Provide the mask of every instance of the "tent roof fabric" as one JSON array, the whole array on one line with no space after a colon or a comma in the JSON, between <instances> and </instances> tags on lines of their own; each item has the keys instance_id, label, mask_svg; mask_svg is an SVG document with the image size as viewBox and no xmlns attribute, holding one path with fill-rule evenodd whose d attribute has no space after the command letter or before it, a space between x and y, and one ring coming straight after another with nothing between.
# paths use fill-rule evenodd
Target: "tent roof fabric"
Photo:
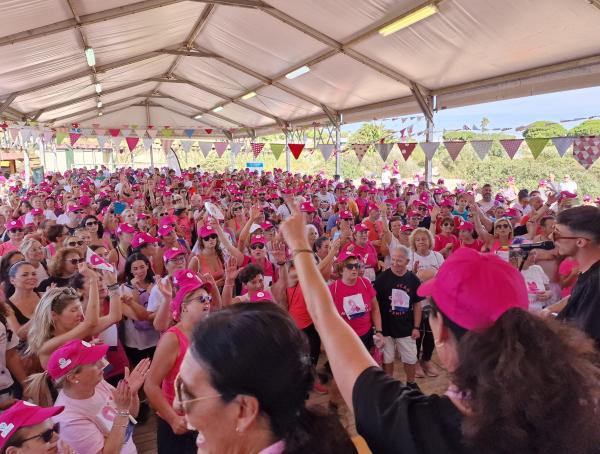
<instances>
[{"instance_id":1,"label":"tent roof fabric","mask_svg":"<svg viewBox=\"0 0 600 454\"><path fill-rule=\"evenodd\" d=\"M597 85L600 75L600 2L527 0L430 0L438 5L439 13L386 37L377 30L423 4L423 0L195 0L9 0L3 9L3 28L0 32L0 115L15 119L30 118L52 126L66 126L75 122L84 126L117 127L127 124L209 128L231 137L263 134L320 123L367 121L375 118L420 113L430 116L433 110ZM290 81L284 75L306 64L311 71ZM97 65L89 68L84 53L85 47L93 47ZM98 116L96 82L102 85L103 116ZM254 90L256 96L245 100L241 97Z\"/></svg>"}]
</instances>

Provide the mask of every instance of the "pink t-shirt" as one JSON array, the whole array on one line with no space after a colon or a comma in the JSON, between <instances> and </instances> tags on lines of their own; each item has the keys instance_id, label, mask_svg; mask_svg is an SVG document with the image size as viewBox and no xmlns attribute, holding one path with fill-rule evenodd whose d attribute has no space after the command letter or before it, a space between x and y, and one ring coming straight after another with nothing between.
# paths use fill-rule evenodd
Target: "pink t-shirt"
<instances>
[{"instance_id":1,"label":"pink t-shirt","mask_svg":"<svg viewBox=\"0 0 600 454\"><path fill-rule=\"evenodd\" d=\"M77 454L96 454L102 450L115 418L116 409L112 395L113 387L103 380L96 387L94 395L87 399L73 399L66 396L61 389L55 404L65 406L65 411L53 417L53 420L60 423L60 438L73 448ZM125 433L125 442L119 454L137 454L137 449L132 439L133 427L130 423Z\"/></svg>"},{"instance_id":2,"label":"pink t-shirt","mask_svg":"<svg viewBox=\"0 0 600 454\"><path fill-rule=\"evenodd\" d=\"M558 270L558 274L561 276L567 276L571 273L573 269L578 267L579 265L577 260L570 258L565 258L561 263ZM571 286L567 287L561 289L561 297L565 297L571 294L572 289L574 282Z\"/></svg>"},{"instance_id":3,"label":"pink t-shirt","mask_svg":"<svg viewBox=\"0 0 600 454\"><path fill-rule=\"evenodd\" d=\"M340 314L360 337L368 333L372 326L371 315L370 313L372 309L371 303L376 295L376 293L371 283L366 278L358 277L357 281L352 287L345 284L339 279L330 284L329 288L333 298L335 306Z\"/></svg>"},{"instance_id":4,"label":"pink t-shirt","mask_svg":"<svg viewBox=\"0 0 600 454\"><path fill-rule=\"evenodd\" d=\"M460 246L460 242L456 236L452 234L447 236L445 235L439 234L435 236L435 242L434 251L440 251L445 248L448 244L452 244L452 247L449 252L456 251Z\"/></svg>"}]
</instances>

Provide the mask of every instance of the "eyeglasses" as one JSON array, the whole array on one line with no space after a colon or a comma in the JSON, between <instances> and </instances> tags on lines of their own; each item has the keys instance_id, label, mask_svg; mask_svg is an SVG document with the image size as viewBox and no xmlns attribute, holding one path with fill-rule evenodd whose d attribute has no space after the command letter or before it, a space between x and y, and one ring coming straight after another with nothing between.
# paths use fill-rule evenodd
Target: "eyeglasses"
<instances>
[{"instance_id":1,"label":"eyeglasses","mask_svg":"<svg viewBox=\"0 0 600 454\"><path fill-rule=\"evenodd\" d=\"M578 236L562 236L558 230L555 230L551 233L553 233L553 237L554 241L556 241L560 239L575 239L573 240L580 239L585 239L591 241L591 239L586 237Z\"/></svg>"},{"instance_id":2,"label":"eyeglasses","mask_svg":"<svg viewBox=\"0 0 600 454\"><path fill-rule=\"evenodd\" d=\"M426 211L426 207L422 206L420 206L416 209L419 211Z\"/></svg>"},{"instance_id":3,"label":"eyeglasses","mask_svg":"<svg viewBox=\"0 0 600 454\"><path fill-rule=\"evenodd\" d=\"M73 247L82 246L84 243L84 241L83 241L79 240L81 241L72 242L68 242L67 245L69 247Z\"/></svg>"},{"instance_id":4,"label":"eyeglasses","mask_svg":"<svg viewBox=\"0 0 600 454\"><path fill-rule=\"evenodd\" d=\"M254 250L259 249L264 249L265 245L262 243L257 243L250 246L250 249Z\"/></svg>"},{"instance_id":5,"label":"eyeglasses","mask_svg":"<svg viewBox=\"0 0 600 454\"><path fill-rule=\"evenodd\" d=\"M202 238L204 241L208 241L212 239L217 239L218 237L218 235L216 234L211 234L207 236Z\"/></svg>"},{"instance_id":6,"label":"eyeglasses","mask_svg":"<svg viewBox=\"0 0 600 454\"><path fill-rule=\"evenodd\" d=\"M78 211L80 210L76 211L71 212L76 215L81 214L82 214L82 211Z\"/></svg>"},{"instance_id":7,"label":"eyeglasses","mask_svg":"<svg viewBox=\"0 0 600 454\"><path fill-rule=\"evenodd\" d=\"M349 263L345 265L345 268L349 270L354 270L354 269L358 270L362 268L362 264L360 263Z\"/></svg>"},{"instance_id":8,"label":"eyeglasses","mask_svg":"<svg viewBox=\"0 0 600 454\"><path fill-rule=\"evenodd\" d=\"M52 440L54 433L58 434L60 430L60 423L55 423L53 427L35 436L24 439L19 442L19 445L21 445L28 441L35 439L40 438L42 439L44 443L48 443Z\"/></svg>"},{"instance_id":9,"label":"eyeglasses","mask_svg":"<svg viewBox=\"0 0 600 454\"><path fill-rule=\"evenodd\" d=\"M183 406L190 403L195 402L221 397L221 394L217 394L209 396L205 396L196 398L186 399L188 395L184 388L183 380L181 378L178 374L175 380L175 398L176 402Z\"/></svg>"},{"instance_id":10,"label":"eyeglasses","mask_svg":"<svg viewBox=\"0 0 600 454\"><path fill-rule=\"evenodd\" d=\"M236 212L234 211L238 211L242 210L242 207L238 206L236 208L235 206L232 210L232 211Z\"/></svg>"},{"instance_id":11,"label":"eyeglasses","mask_svg":"<svg viewBox=\"0 0 600 454\"><path fill-rule=\"evenodd\" d=\"M73 265L77 265L77 264L85 262L85 259L83 258L79 258L77 259L71 259L67 260L67 262L72 264Z\"/></svg>"},{"instance_id":12,"label":"eyeglasses","mask_svg":"<svg viewBox=\"0 0 600 454\"><path fill-rule=\"evenodd\" d=\"M169 260L168 262L183 262L185 261L185 257L184 255L180 255L176 257Z\"/></svg>"},{"instance_id":13,"label":"eyeglasses","mask_svg":"<svg viewBox=\"0 0 600 454\"><path fill-rule=\"evenodd\" d=\"M88 227L97 225L99 223L96 221L89 221L91 222L86 222L85 226L86 225Z\"/></svg>"},{"instance_id":14,"label":"eyeglasses","mask_svg":"<svg viewBox=\"0 0 600 454\"><path fill-rule=\"evenodd\" d=\"M9 230L10 232L15 233L22 233L25 231L22 229L12 229L14 230Z\"/></svg>"}]
</instances>

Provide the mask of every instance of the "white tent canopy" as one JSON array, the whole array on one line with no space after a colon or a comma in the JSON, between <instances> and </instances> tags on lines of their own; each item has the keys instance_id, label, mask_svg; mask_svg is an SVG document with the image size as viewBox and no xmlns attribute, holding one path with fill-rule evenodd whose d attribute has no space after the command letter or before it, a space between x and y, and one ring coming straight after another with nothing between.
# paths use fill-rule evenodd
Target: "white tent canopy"
<instances>
[{"instance_id":1,"label":"white tent canopy","mask_svg":"<svg viewBox=\"0 0 600 454\"><path fill-rule=\"evenodd\" d=\"M377 31L422 4L423 0L230 0L199 1L153 0L4 0L0 46L0 114L13 119L33 119L56 127L75 123L118 128L125 124L209 128L229 136L259 135L319 123L351 122L416 113L431 117L433 110L596 85L600 80L600 1L591 0L439 0L439 13L386 37ZM311 71L291 80L284 75L305 65ZM89 46L94 50L96 65L89 67L83 50ZM103 116L98 116L97 100L101 100ZM99 83L102 91L99 97L94 86ZM253 91L257 96L241 99Z\"/></svg>"}]
</instances>

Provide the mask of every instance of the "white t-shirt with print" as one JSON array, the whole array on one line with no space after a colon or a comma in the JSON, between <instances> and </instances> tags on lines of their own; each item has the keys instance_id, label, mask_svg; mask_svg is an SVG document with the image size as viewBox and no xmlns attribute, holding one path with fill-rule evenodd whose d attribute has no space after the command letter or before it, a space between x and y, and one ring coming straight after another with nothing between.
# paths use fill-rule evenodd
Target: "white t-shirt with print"
<instances>
[{"instance_id":1,"label":"white t-shirt with print","mask_svg":"<svg viewBox=\"0 0 600 454\"><path fill-rule=\"evenodd\" d=\"M6 366L6 353L10 350L17 347L19 340L17 335L11 331L2 323L0 323L0 391L10 387L14 382L9 371Z\"/></svg>"}]
</instances>

